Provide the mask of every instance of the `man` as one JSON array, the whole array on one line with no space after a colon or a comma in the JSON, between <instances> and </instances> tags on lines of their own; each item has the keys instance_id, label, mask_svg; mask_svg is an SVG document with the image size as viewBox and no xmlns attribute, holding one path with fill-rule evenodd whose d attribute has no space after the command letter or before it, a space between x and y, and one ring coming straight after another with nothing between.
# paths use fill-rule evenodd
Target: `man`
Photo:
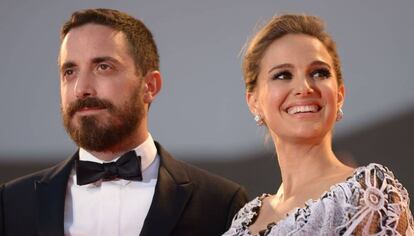
<instances>
[{"instance_id":1,"label":"man","mask_svg":"<svg viewBox=\"0 0 414 236\"><path fill-rule=\"evenodd\" d=\"M245 191L239 185L174 159L149 134L147 124L149 106L161 89L162 79L159 70L159 61L155 43L150 32L142 22L116 10L104 9L91 9L75 12L62 28L59 58L61 93L61 108L64 126L79 149L72 157L56 166L5 184L0 189L0 228L2 235L112 235L157 235L221 235L229 225L234 214L246 201Z\"/></svg>"}]
</instances>

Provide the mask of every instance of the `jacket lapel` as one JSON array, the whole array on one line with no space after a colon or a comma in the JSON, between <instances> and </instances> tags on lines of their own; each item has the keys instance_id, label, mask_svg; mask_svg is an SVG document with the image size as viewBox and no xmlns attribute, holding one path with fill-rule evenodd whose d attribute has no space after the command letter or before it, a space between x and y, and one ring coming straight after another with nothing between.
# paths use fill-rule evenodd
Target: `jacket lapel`
<instances>
[{"instance_id":1,"label":"jacket lapel","mask_svg":"<svg viewBox=\"0 0 414 236\"><path fill-rule=\"evenodd\" d=\"M190 180L181 163L173 159L170 154L163 149L159 143L155 142L161 160L159 169L158 180L155 190L154 197L147 216L144 222L144 225L140 235L142 236L163 235L169 235L178 221L184 209L186 204L190 197L193 189L193 185Z\"/></svg>"},{"instance_id":2,"label":"jacket lapel","mask_svg":"<svg viewBox=\"0 0 414 236\"><path fill-rule=\"evenodd\" d=\"M51 168L49 172L47 172L41 180L35 182L35 186L37 206L37 216L38 236L53 236L64 235L64 212L65 198L68 178L72 169L73 163L78 154L77 152L73 157L56 166Z\"/></svg>"}]
</instances>

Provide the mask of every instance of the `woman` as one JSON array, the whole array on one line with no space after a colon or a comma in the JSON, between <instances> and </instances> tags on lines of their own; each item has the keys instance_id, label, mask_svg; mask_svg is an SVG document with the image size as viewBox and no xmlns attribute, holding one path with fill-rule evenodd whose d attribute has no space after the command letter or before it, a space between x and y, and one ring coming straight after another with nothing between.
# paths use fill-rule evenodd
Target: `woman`
<instances>
[{"instance_id":1,"label":"woman","mask_svg":"<svg viewBox=\"0 0 414 236\"><path fill-rule=\"evenodd\" d=\"M243 63L243 70L246 87L246 97L249 108L257 124L266 126L275 146L283 182L275 195L265 194L256 198L244 206L235 217L230 228L224 235L234 235L412 235L414 225L409 207L409 200L407 191L394 177L391 171L379 164L373 164L355 169L345 165L339 161L332 150L332 135L334 123L342 119L343 114L341 108L344 101L344 88L339 60L334 41L324 30L322 21L318 17L302 15L284 15L275 17L262 28L251 40L246 50Z\"/></svg>"}]
</instances>

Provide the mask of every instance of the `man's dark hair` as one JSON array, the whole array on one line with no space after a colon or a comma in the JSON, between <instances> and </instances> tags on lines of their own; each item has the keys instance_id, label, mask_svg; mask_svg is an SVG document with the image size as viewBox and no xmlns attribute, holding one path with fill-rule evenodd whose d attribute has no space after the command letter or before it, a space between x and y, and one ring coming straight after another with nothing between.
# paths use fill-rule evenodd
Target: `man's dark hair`
<instances>
[{"instance_id":1,"label":"man's dark hair","mask_svg":"<svg viewBox=\"0 0 414 236\"><path fill-rule=\"evenodd\" d=\"M80 10L73 13L70 18L70 19L61 27L61 42L71 29L91 23L107 26L124 33L129 43L131 54L135 62L137 72L141 72L144 76L148 71L159 70L159 57L156 45L154 40L152 34L142 21L136 19L128 14L112 9L86 9L84 10Z\"/></svg>"}]
</instances>

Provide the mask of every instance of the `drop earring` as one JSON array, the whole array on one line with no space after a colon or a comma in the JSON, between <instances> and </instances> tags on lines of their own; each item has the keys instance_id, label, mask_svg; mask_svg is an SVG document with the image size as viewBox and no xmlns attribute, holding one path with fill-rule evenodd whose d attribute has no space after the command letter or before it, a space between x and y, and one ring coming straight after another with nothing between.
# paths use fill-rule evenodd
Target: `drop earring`
<instances>
[{"instance_id":1,"label":"drop earring","mask_svg":"<svg viewBox=\"0 0 414 236\"><path fill-rule=\"evenodd\" d=\"M337 121L339 121L343 118L344 114L344 113L342 109L343 108L339 108L337 112L336 122Z\"/></svg>"},{"instance_id":2,"label":"drop earring","mask_svg":"<svg viewBox=\"0 0 414 236\"><path fill-rule=\"evenodd\" d=\"M264 123L262 118L259 114L255 114L254 119L256 123L257 126L262 126Z\"/></svg>"}]
</instances>

